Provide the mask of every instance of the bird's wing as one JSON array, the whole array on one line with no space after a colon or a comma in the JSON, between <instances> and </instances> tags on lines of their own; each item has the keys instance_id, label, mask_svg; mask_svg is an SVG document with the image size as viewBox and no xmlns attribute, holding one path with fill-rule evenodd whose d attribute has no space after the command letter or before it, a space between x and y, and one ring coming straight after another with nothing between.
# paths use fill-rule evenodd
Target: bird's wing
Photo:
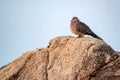
<instances>
[{"instance_id":1,"label":"bird's wing","mask_svg":"<svg viewBox=\"0 0 120 80\"><path fill-rule=\"evenodd\" d=\"M76 27L77 30L82 33L85 34L91 35L91 33L93 33L91 29L84 23L83 22L79 22Z\"/></svg>"},{"instance_id":2,"label":"bird's wing","mask_svg":"<svg viewBox=\"0 0 120 80\"><path fill-rule=\"evenodd\" d=\"M84 34L90 35L96 38L103 40L102 38L101 38L92 31L85 23L81 22L79 22L79 25L78 23L76 27L78 31Z\"/></svg>"}]
</instances>

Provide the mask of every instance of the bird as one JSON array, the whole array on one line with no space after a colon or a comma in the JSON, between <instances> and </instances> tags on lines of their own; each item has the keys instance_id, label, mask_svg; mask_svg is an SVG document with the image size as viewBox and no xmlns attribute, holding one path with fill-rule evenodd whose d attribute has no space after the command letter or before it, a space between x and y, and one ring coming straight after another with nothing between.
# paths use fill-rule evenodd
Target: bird
<instances>
[{"instance_id":1,"label":"bird","mask_svg":"<svg viewBox=\"0 0 120 80\"><path fill-rule=\"evenodd\" d=\"M90 26L88 26L83 22L78 19L78 17L73 17L70 24L70 29L72 33L78 35L78 38L83 37L85 36L83 35L89 35L93 37L98 39L103 40L102 38L101 38L92 31L89 27Z\"/></svg>"}]
</instances>

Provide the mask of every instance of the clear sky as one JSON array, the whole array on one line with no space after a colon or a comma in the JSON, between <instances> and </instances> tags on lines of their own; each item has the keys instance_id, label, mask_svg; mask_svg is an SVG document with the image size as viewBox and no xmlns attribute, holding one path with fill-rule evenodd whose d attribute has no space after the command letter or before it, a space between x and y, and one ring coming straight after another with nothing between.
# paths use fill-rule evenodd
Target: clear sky
<instances>
[{"instance_id":1,"label":"clear sky","mask_svg":"<svg viewBox=\"0 0 120 80\"><path fill-rule=\"evenodd\" d=\"M66 36L70 35L74 36L70 31L69 29L70 21L73 16L77 16L80 20L84 22L98 35L103 38L105 42L109 44L114 50L120 51L120 0L0 0L0 66L7 64L12 61L21 56L24 52L38 48L45 47L48 45L50 39L51 39L58 36Z\"/></svg>"}]
</instances>

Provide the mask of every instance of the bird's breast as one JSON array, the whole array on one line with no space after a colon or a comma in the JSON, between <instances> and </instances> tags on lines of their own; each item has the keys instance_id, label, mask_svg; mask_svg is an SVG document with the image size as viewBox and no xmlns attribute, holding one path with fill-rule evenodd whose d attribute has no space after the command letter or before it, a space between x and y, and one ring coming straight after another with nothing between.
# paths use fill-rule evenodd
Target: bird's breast
<instances>
[{"instance_id":1,"label":"bird's breast","mask_svg":"<svg viewBox=\"0 0 120 80\"><path fill-rule=\"evenodd\" d=\"M78 26L73 23L70 24L70 29L72 33L78 35L83 36L83 34L77 30L76 26Z\"/></svg>"}]
</instances>

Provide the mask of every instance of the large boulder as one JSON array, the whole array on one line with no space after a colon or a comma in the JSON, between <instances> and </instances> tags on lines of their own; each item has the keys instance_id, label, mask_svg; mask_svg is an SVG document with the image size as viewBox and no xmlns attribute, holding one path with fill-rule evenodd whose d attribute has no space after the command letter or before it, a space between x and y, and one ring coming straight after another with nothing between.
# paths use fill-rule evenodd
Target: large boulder
<instances>
[{"instance_id":1,"label":"large boulder","mask_svg":"<svg viewBox=\"0 0 120 80\"><path fill-rule=\"evenodd\" d=\"M0 80L120 80L120 59L119 52L115 52L110 46L103 41L95 38L76 38L68 36L64 36L62 37L58 37L51 40L48 47L46 48L42 48L27 52L24 54L19 58L5 66L3 66L0 70Z\"/></svg>"}]
</instances>

